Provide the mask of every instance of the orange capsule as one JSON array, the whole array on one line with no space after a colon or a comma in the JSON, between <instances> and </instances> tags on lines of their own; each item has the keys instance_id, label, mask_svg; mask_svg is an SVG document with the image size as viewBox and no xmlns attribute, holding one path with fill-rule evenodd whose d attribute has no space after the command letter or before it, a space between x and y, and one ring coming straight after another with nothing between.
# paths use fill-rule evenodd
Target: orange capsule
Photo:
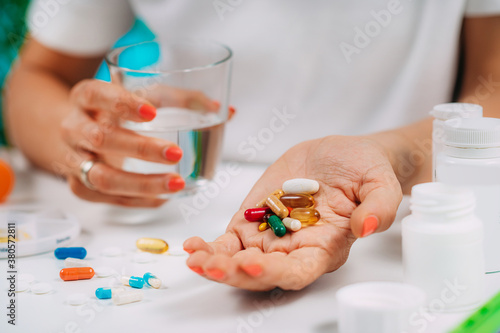
<instances>
[{"instance_id":1,"label":"orange capsule","mask_svg":"<svg viewBox=\"0 0 500 333\"><path fill-rule=\"evenodd\" d=\"M71 268L65 268L60 271L60 276L62 280L67 281L78 280L91 279L94 275L95 274L94 270L90 267L75 267Z\"/></svg>"}]
</instances>

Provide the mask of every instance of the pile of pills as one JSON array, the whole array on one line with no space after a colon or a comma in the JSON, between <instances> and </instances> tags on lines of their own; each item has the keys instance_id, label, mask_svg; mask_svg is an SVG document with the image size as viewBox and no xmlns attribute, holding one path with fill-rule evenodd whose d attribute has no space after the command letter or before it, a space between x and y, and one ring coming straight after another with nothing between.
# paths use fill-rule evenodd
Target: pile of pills
<instances>
[{"instance_id":1,"label":"pile of pills","mask_svg":"<svg viewBox=\"0 0 500 333\"><path fill-rule=\"evenodd\" d=\"M116 271L111 268L105 267L99 267L94 270L91 266L89 261L85 260L87 253L86 249L82 247L63 247L55 249L54 253L55 257L60 260L64 260L65 267L60 272L60 278L64 281L71 281L92 279L95 275L98 277L108 277L116 274ZM98 288L95 291L95 296L99 299L111 299L115 305L121 305L143 300L143 292L140 290L146 286L151 288L158 289L162 286L162 281L152 273L148 272L141 276L121 276L120 281L124 287ZM139 263L143 263L151 261L152 254L161 254L166 252L169 248L167 242L161 239L151 238L139 238L136 243L137 248L142 252L135 255L133 261ZM84 294L71 294L67 301L70 305L79 305L84 303L88 300L88 296ZM107 248L101 254L105 256L116 256L121 255L121 249L117 248Z\"/></svg>"},{"instance_id":2,"label":"pile of pills","mask_svg":"<svg viewBox=\"0 0 500 333\"><path fill-rule=\"evenodd\" d=\"M244 214L246 220L250 222L261 222L258 228L261 232L270 227L276 236L281 237L285 235L287 230L292 231L298 231L304 226L315 224L320 218L319 212L314 208L315 202L313 195L319 191L319 182L309 179L298 178L285 181L280 189L276 190L257 203L256 208L247 209Z\"/></svg>"}]
</instances>

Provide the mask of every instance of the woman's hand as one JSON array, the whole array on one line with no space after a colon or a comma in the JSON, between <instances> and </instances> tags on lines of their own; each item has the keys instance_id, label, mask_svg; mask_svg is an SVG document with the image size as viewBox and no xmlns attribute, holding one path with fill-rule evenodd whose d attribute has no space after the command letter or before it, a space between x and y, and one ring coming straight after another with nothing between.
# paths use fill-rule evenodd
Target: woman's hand
<instances>
[{"instance_id":1,"label":"woman's hand","mask_svg":"<svg viewBox=\"0 0 500 333\"><path fill-rule=\"evenodd\" d=\"M187 264L191 269L209 279L249 290L267 290L277 287L293 290L304 288L323 274L338 269L347 259L352 244L357 238L385 230L392 224L402 197L401 187L394 172L386 152L379 144L368 138L333 136L301 143L288 151L265 172L245 200L241 208L234 216L225 233L214 242L207 243L197 236L185 241L184 248L190 255ZM321 214L320 222L295 232L289 232L280 239L269 229L263 232L258 231L259 223L246 221L243 216L246 209L254 207L256 203L273 191L281 187L284 181L293 178L307 178L317 180L320 184L319 192L315 194L316 208Z\"/></svg>"},{"instance_id":2,"label":"woman's hand","mask_svg":"<svg viewBox=\"0 0 500 333\"><path fill-rule=\"evenodd\" d=\"M184 188L184 180L177 174L133 174L120 169L124 157L130 157L163 164L175 164L182 158L182 151L176 144L161 139L142 136L119 126L121 121L126 120L137 122L151 121L156 115L156 108L147 100L137 96L118 85L95 80L84 80L73 87L70 94L72 110L62 123L63 138L69 148L67 162L67 178L74 193L80 197L89 201L104 202L126 206L153 207L161 205L165 201L157 198L159 194L176 192ZM171 88L172 102L170 106L167 101L162 101L162 106L190 107L192 105L213 111L218 109L218 105L199 92L192 92ZM88 173L88 180L94 189L89 188L81 182L79 166L82 162L91 159L97 161Z\"/></svg>"}]
</instances>

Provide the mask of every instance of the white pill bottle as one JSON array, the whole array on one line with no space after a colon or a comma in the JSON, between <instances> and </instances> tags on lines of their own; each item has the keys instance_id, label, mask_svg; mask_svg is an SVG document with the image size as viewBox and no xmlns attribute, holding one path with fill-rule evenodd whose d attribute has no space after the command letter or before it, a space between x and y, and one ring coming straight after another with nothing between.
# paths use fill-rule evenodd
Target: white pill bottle
<instances>
[{"instance_id":1,"label":"white pill bottle","mask_svg":"<svg viewBox=\"0 0 500 333\"><path fill-rule=\"evenodd\" d=\"M428 311L435 312L459 311L473 308L480 305L483 297L484 273L483 234L482 222L474 215L475 203L474 192L468 189L439 183L416 184L412 189L410 209L413 213L402 220L402 232L403 260L405 281L422 289L427 295L425 305Z\"/></svg>"},{"instance_id":2,"label":"white pill bottle","mask_svg":"<svg viewBox=\"0 0 500 333\"><path fill-rule=\"evenodd\" d=\"M459 118L481 118L483 115L483 109L481 105L466 103L442 103L434 106L433 110L429 114L434 117L433 123L432 142L432 163L433 181L435 180L436 168L436 156L443 151L444 145L444 122L447 120Z\"/></svg>"},{"instance_id":3,"label":"white pill bottle","mask_svg":"<svg viewBox=\"0 0 500 333\"><path fill-rule=\"evenodd\" d=\"M476 198L476 214L484 225L485 268L487 273L500 272L500 119L492 118L479 118L475 119L455 119L445 122L445 135L446 139L444 150L437 156L436 165L436 180L443 183L468 187L474 191Z\"/></svg>"}]
</instances>

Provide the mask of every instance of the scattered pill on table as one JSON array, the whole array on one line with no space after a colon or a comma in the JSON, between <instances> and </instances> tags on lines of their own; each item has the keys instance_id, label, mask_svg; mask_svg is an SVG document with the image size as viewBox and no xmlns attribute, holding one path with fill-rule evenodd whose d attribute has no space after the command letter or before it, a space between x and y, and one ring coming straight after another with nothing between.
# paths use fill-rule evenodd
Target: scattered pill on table
<instances>
[{"instance_id":1,"label":"scattered pill on table","mask_svg":"<svg viewBox=\"0 0 500 333\"><path fill-rule=\"evenodd\" d=\"M67 298L67 303L70 305L76 306L85 304L88 302L89 298L86 294L80 293L76 293L74 294L70 294Z\"/></svg>"},{"instance_id":2,"label":"scattered pill on table","mask_svg":"<svg viewBox=\"0 0 500 333\"><path fill-rule=\"evenodd\" d=\"M145 238L141 238L136 241L136 247L140 250L146 252L158 254L162 254L168 250L168 244L164 240L156 238L149 238L143 237Z\"/></svg>"},{"instance_id":3,"label":"scattered pill on table","mask_svg":"<svg viewBox=\"0 0 500 333\"><path fill-rule=\"evenodd\" d=\"M52 285L48 283L37 283L32 285L31 286L31 292L35 294L45 294L50 293L53 289Z\"/></svg>"},{"instance_id":4,"label":"scattered pill on table","mask_svg":"<svg viewBox=\"0 0 500 333\"><path fill-rule=\"evenodd\" d=\"M87 253L86 249L82 247L60 247L60 248L55 249L54 254L57 259L63 260L71 257L72 258L83 259L86 257Z\"/></svg>"},{"instance_id":5,"label":"scattered pill on table","mask_svg":"<svg viewBox=\"0 0 500 333\"><path fill-rule=\"evenodd\" d=\"M118 295L113 295L112 300L115 305L122 305L140 301L143 299L143 292L139 290L129 290L131 291L126 291L116 294Z\"/></svg>"},{"instance_id":6,"label":"scattered pill on table","mask_svg":"<svg viewBox=\"0 0 500 333\"><path fill-rule=\"evenodd\" d=\"M89 267L90 265L88 261L86 260L79 259L69 257L71 258L66 258L64 262L65 263L65 267L69 268L74 267Z\"/></svg>"},{"instance_id":7,"label":"scattered pill on table","mask_svg":"<svg viewBox=\"0 0 500 333\"><path fill-rule=\"evenodd\" d=\"M144 280L142 277L126 276L122 276L120 279L121 283L124 285L139 289L143 288L144 284Z\"/></svg>"},{"instance_id":8,"label":"scattered pill on table","mask_svg":"<svg viewBox=\"0 0 500 333\"><path fill-rule=\"evenodd\" d=\"M158 289L161 287L162 281L154 275L151 273L148 272L144 274L143 279L147 285L153 288Z\"/></svg>"},{"instance_id":9,"label":"scattered pill on table","mask_svg":"<svg viewBox=\"0 0 500 333\"><path fill-rule=\"evenodd\" d=\"M93 268L89 267L74 267L70 268L65 268L60 271L60 278L65 281L83 280L87 279L91 279L94 275L95 274Z\"/></svg>"},{"instance_id":10,"label":"scattered pill on table","mask_svg":"<svg viewBox=\"0 0 500 333\"><path fill-rule=\"evenodd\" d=\"M28 290L30 287L30 283L26 281L17 281L16 287L15 290L16 293L20 292L24 292Z\"/></svg>"},{"instance_id":11,"label":"scattered pill on table","mask_svg":"<svg viewBox=\"0 0 500 333\"><path fill-rule=\"evenodd\" d=\"M112 295L117 295L117 294L125 291L125 288L117 287L115 288L97 288L95 292L95 296L99 299L110 299L114 296Z\"/></svg>"}]
</instances>

